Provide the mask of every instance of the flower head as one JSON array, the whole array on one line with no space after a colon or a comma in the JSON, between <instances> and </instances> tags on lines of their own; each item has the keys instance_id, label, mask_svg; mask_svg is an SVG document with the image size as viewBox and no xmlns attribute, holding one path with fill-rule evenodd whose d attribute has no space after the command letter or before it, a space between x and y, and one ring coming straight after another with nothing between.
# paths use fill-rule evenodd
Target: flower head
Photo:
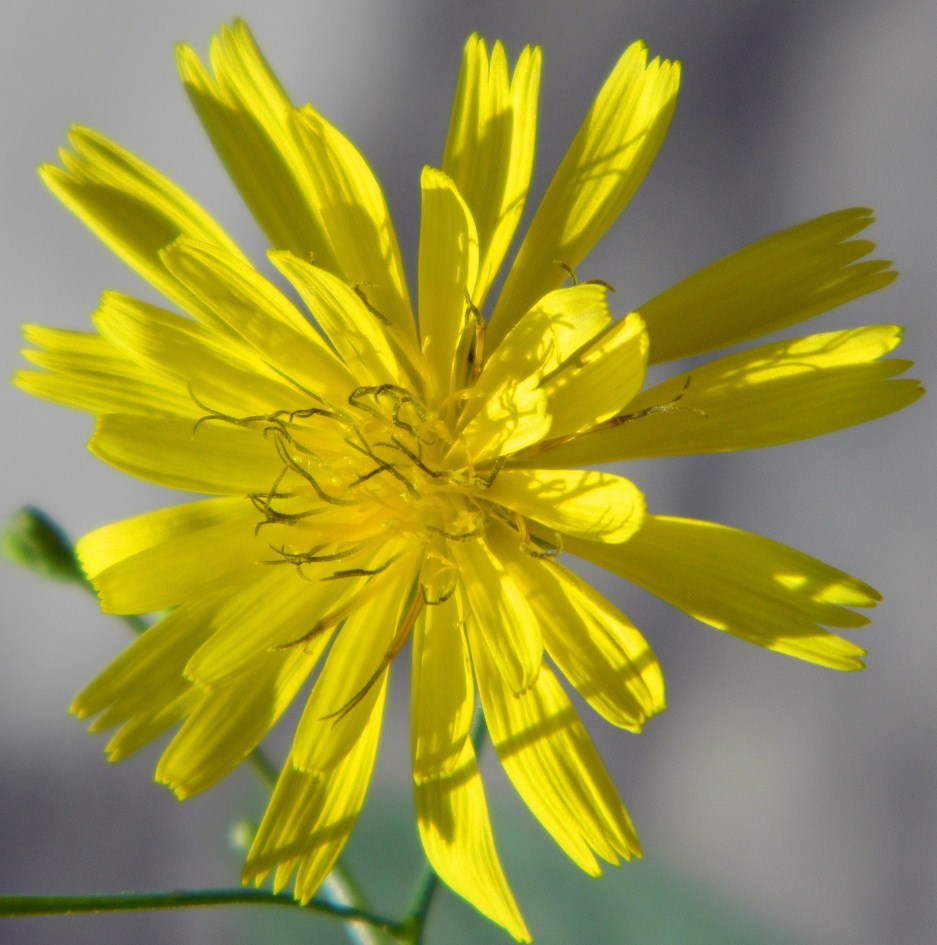
<instances>
[{"instance_id":1,"label":"flower head","mask_svg":"<svg viewBox=\"0 0 937 945\"><path fill-rule=\"evenodd\" d=\"M489 292L521 219L533 163L540 53L525 48L510 75L504 50L472 37L466 46L442 167L424 169L416 301L411 300L388 208L370 168L351 143L309 106L294 108L242 22L214 38L210 71L187 46L178 51L182 79L215 147L271 243L270 261L301 304L261 273L203 210L157 172L96 132L74 129L60 166L41 170L52 191L182 313L105 292L90 335L28 326L29 359L41 369L16 376L23 390L98 415L90 450L117 469L165 486L215 496L103 527L81 539L77 553L107 612L168 612L78 696L72 710L96 730L117 727L107 751L119 760L179 724L156 773L183 799L216 783L245 758L299 694L308 690L289 756L245 865L244 879L294 885L297 898L309 900L334 864L361 808L374 762L390 668L409 642L412 655L412 758L418 823L428 858L443 880L519 939L529 937L498 862L470 732L478 694L499 760L528 806L569 856L588 873L641 852L631 822L558 676L609 723L635 732L664 705L663 679L651 649L628 619L563 565L568 554L599 563L706 623L774 650L837 669L858 669L863 650L824 628L858 628L878 595L857 579L770 540L711 523L651 515L630 480L584 467L624 460L762 447L821 434L898 410L920 395L915 382L893 379L907 363L880 359L899 343L899 329L877 325L775 342L710 361L645 390L646 366L735 345L790 326L889 283L889 264L865 259L873 244L854 237L872 221L866 209L836 212L774 235L696 274L618 319L612 315L607 283L576 283L575 269L628 202L656 156L674 109L680 69L633 44L616 64L546 192L494 304Z\"/></svg>"}]
</instances>

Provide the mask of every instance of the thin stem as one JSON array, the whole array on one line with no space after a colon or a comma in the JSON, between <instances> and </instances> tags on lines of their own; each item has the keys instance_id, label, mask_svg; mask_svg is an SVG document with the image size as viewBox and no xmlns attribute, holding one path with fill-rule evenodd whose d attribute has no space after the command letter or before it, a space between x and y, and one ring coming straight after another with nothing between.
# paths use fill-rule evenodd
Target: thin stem
<instances>
[{"instance_id":1,"label":"thin stem","mask_svg":"<svg viewBox=\"0 0 937 945\"><path fill-rule=\"evenodd\" d=\"M339 862L333 867L320 888L320 892L329 903L346 908L355 908L360 911L370 913L366 897L356 879L346 866ZM344 926L345 932L352 945L388 945L392 940L382 929L366 923L349 919ZM385 929L389 930L395 927L397 923L385 923Z\"/></svg>"},{"instance_id":2,"label":"thin stem","mask_svg":"<svg viewBox=\"0 0 937 945\"><path fill-rule=\"evenodd\" d=\"M258 747L253 750L247 757L248 763L261 782L271 791L275 788L279 777L279 770L262 749Z\"/></svg>"},{"instance_id":3,"label":"thin stem","mask_svg":"<svg viewBox=\"0 0 937 945\"><path fill-rule=\"evenodd\" d=\"M346 921L369 924L379 928L393 928L396 924L389 918L364 910L313 899L303 906L288 894L277 894L261 889L208 889L204 890L184 890L149 893L127 893L60 896L0 895L0 917L72 914L171 909L228 905L258 905L277 906L321 913Z\"/></svg>"},{"instance_id":4,"label":"thin stem","mask_svg":"<svg viewBox=\"0 0 937 945\"><path fill-rule=\"evenodd\" d=\"M143 617L136 615L115 615L124 623L136 634L139 635L149 628L149 624ZM81 581L83 586L97 596L91 584Z\"/></svg>"},{"instance_id":5,"label":"thin stem","mask_svg":"<svg viewBox=\"0 0 937 945\"><path fill-rule=\"evenodd\" d=\"M433 899L440 883L439 878L427 859L424 863L410 899L410 906L405 917L399 924L398 938L405 945L422 945L425 926ZM483 710L479 699L477 704L470 731L470 738L477 756L481 753L487 731Z\"/></svg>"},{"instance_id":6,"label":"thin stem","mask_svg":"<svg viewBox=\"0 0 937 945\"><path fill-rule=\"evenodd\" d=\"M418 879L416 883L407 915L401 923L403 934L400 940L407 945L421 945L425 926L431 904L439 885L439 879L429 862L425 861Z\"/></svg>"}]
</instances>

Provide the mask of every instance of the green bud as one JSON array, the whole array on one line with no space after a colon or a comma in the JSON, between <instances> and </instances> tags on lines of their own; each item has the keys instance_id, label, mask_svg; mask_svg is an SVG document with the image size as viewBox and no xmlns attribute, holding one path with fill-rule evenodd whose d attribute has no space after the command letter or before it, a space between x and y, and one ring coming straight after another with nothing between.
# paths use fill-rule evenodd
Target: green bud
<instances>
[{"instance_id":1,"label":"green bud","mask_svg":"<svg viewBox=\"0 0 937 945\"><path fill-rule=\"evenodd\" d=\"M32 507L24 507L10 517L7 521L0 536L0 554L8 560L44 577L55 580L84 582L84 579L72 546L61 528L40 510Z\"/></svg>"}]
</instances>

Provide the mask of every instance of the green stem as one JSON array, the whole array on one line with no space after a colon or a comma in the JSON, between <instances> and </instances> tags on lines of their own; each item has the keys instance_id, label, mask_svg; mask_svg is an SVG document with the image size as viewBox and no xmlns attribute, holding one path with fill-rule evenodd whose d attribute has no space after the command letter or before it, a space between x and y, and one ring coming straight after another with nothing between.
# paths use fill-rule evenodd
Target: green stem
<instances>
[{"instance_id":1,"label":"green stem","mask_svg":"<svg viewBox=\"0 0 937 945\"><path fill-rule=\"evenodd\" d=\"M143 617L135 615L115 615L132 630L135 634L140 635L150 626ZM82 582L82 586L91 591L96 597L96 593L90 583Z\"/></svg>"},{"instance_id":2,"label":"green stem","mask_svg":"<svg viewBox=\"0 0 937 945\"><path fill-rule=\"evenodd\" d=\"M279 771L263 750L258 747L253 750L247 757L248 763L261 782L271 791L275 788L279 777Z\"/></svg>"},{"instance_id":3,"label":"green stem","mask_svg":"<svg viewBox=\"0 0 937 945\"><path fill-rule=\"evenodd\" d=\"M262 905L286 907L325 914L347 922L365 923L380 928L394 928L396 923L387 917L354 907L335 904L314 899L304 906L287 894L277 894L261 889L210 889L191 891L187 890L149 893L127 893L60 896L0 895L0 917L51 915L60 915L185 908L226 905Z\"/></svg>"},{"instance_id":4,"label":"green stem","mask_svg":"<svg viewBox=\"0 0 937 945\"><path fill-rule=\"evenodd\" d=\"M419 877L416 883L407 915L401 923L402 934L399 940L406 945L421 945L425 926L432 901L439 886L439 878L427 860L423 866Z\"/></svg>"},{"instance_id":5,"label":"green stem","mask_svg":"<svg viewBox=\"0 0 937 945\"><path fill-rule=\"evenodd\" d=\"M433 899L440 883L439 878L428 861L424 859L424 864L411 896L409 908L406 915L399 925L398 939L404 945L422 945L425 926ZM481 753L487 730L483 711L480 701L477 704L470 731L470 737L477 756Z\"/></svg>"},{"instance_id":6,"label":"green stem","mask_svg":"<svg viewBox=\"0 0 937 945\"><path fill-rule=\"evenodd\" d=\"M361 912L371 913L365 896L359 884L348 868L339 861L325 879L320 889L321 894L332 904L345 908L354 908ZM385 923L384 930L360 921L349 920L345 924L345 932L352 945L389 945L393 940L384 932L396 929L396 923Z\"/></svg>"}]
</instances>

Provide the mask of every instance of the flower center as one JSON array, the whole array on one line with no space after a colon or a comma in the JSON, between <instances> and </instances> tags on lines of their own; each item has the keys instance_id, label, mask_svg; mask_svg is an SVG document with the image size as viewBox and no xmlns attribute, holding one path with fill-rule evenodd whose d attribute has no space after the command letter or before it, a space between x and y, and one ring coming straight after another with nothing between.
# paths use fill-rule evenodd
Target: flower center
<instances>
[{"instance_id":1,"label":"flower center","mask_svg":"<svg viewBox=\"0 0 937 945\"><path fill-rule=\"evenodd\" d=\"M470 540L482 533L484 513L475 498L490 480L448 458L465 452L454 448L459 438L449 424L408 389L389 384L355 389L341 408L321 406L238 421L257 424L283 464L280 472L267 491L250 496L262 517L257 531L269 526L268 541L281 560L299 566L338 561L361 554L366 557L391 541L420 541L428 551L445 560L445 542Z\"/></svg>"}]
</instances>

